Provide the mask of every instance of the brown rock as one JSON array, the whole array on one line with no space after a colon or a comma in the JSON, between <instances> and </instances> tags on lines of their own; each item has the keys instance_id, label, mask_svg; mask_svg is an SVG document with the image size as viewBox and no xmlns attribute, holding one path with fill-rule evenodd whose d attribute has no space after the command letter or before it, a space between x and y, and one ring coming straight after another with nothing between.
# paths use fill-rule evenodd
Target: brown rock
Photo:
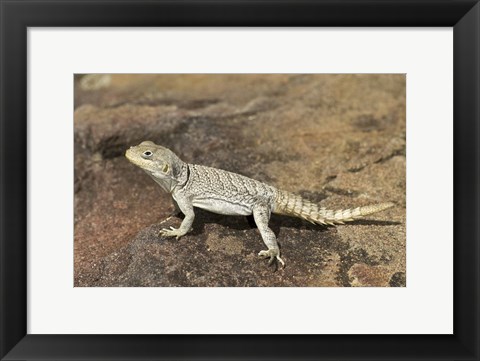
<instances>
[{"instance_id":1,"label":"brown rock","mask_svg":"<svg viewBox=\"0 0 480 361\"><path fill-rule=\"evenodd\" d=\"M110 75L108 86L86 88L76 76L75 99L75 286L389 286L405 286L405 77L400 75ZM257 230L243 217L226 217L198 210L193 232L179 240L159 238L157 233L162 227L179 224L181 220L175 217L167 219L173 209L170 199L144 172L128 163L123 156L127 147L148 139L169 147L186 161L234 171L303 195L328 207L347 208L376 202L395 201L395 207L370 218L334 228L311 225L297 219L272 216L271 227L278 237L287 268L275 272L256 256L265 247Z\"/></svg>"},{"instance_id":2,"label":"brown rock","mask_svg":"<svg viewBox=\"0 0 480 361\"><path fill-rule=\"evenodd\" d=\"M363 264L356 264L349 270L348 274L351 279L351 285L356 287L360 286L381 287L385 287L389 285L390 274L389 270L382 266L370 266Z\"/></svg>"}]
</instances>

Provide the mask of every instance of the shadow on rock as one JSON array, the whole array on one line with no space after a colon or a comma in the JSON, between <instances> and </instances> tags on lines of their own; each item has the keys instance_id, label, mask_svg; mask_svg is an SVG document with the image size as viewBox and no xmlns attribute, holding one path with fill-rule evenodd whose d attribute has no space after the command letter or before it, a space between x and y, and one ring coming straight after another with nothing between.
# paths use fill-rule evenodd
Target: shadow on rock
<instances>
[{"instance_id":1,"label":"shadow on rock","mask_svg":"<svg viewBox=\"0 0 480 361\"><path fill-rule=\"evenodd\" d=\"M348 242L343 241L338 235L335 227L317 226L298 219L279 216L273 216L270 224L272 229L278 237L283 257L287 264L284 268L268 267L267 261L258 258L256 253L265 248L258 230L249 223L247 217L227 217L196 209L196 217L192 231L180 239L162 237L158 235L161 228L178 227L181 222L181 217L170 217L158 224L143 229L126 247L102 260L103 273L95 286L198 286L202 287L223 286L349 286L352 277L348 274L350 267L360 262L369 265L380 265L383 261L373 259L363 250L352 250ZM395 285L400 283L394 280Z\"/></svg>"}]
</instances>

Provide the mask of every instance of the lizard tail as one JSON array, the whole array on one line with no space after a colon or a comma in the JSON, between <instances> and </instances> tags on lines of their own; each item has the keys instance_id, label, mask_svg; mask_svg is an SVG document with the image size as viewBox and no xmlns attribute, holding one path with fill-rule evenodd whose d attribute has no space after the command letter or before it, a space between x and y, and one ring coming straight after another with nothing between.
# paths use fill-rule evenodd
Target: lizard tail
<instances>
[{"instance_id":1,"label":"lizard tail","mask_svg":"<svg viewBox=\"0 0 480 361\"><path fill-rule=\"evenodd\" d=\"M326 225L344 224L346 222L361 218L365 216L385 210L393 206L393 203L383 203L359 207L351 209L341 210L329 210L318 205L303 198L299 195L293 194L289 192L279 190L276 197L274 205L273 213L297 217L304 219L312 223Z\"/></svg>"}]
</instances>

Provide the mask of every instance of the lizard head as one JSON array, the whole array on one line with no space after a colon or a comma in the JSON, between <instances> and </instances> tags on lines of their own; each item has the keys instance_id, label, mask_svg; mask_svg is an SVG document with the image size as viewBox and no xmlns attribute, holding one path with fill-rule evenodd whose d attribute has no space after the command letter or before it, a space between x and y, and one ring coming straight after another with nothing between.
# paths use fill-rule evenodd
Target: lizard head
<instances>
[{"instance_id":1,"label":"lizard head","mask_svg":"<svg viewBox=\"0 0 480 361\"><path fill-rule=\"evenodd\" d=\"M183 163L173 152L166 148L158 145L150 141L144 141L138 145L130 147L126 152L125 157L132 163L142 169L157 180L175 180L180 174Z\"/></svg>"}]
</instances>

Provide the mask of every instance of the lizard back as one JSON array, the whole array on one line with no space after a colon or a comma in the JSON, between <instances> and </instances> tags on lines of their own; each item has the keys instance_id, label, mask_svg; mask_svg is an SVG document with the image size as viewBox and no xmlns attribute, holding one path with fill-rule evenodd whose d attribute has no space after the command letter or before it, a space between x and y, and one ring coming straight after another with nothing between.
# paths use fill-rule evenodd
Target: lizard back
<instances>
[{"instance_id":1,"label":"lizard back","mask_svg":"<svg viewBox=\"0 0 480 361\"><path fill-rule=\"evenodd\" d=\"M251 215L254 205L261 203L272 207L276 194L276 189L262 182L247 177L242 175L219 169L210 167L192 164L188 164L189 172L189 178L182 190L191 194L193 205L200 208L207 209L216 213L231 215Z\"/></svg>"}]
</instances>

